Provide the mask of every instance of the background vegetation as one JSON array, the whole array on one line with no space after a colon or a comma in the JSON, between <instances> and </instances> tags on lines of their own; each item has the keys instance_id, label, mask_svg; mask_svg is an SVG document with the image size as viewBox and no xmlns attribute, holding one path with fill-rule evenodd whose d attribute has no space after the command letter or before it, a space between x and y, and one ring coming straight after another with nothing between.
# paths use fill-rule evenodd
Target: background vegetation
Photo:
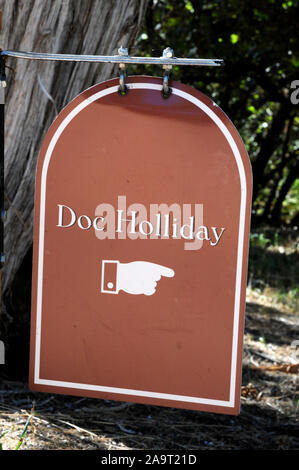
<instances>
[{"instance_id":1,"label":"background vegetation","mask_svg":"<svg viewBox=\"0 0 299 470\"><path fill-rule=\"evenodd\" d=\"M292 82L299 79L299 41L298 28L299 6L298 0L287 1L275 0L248 1L242 0L204 0L200 1L180 0L151 0L147 12L144 26L139 37L136 50L141 54L152 55L161 55L164 47L169 46L174 49L175 57L223 58L226 66L217 68L175 67L171 74L172 78L191 85L207 94L226 112L241 134L252 162L254 187L253 198L252 225L256 227L265 224L278 227L287 226L298 226L299 186L299 105L293 104L290 98L293 91ZM150 66L147 73L161 75L161 69ZM135 68L136 73L144 73L144 67Z\"/></svg>"}]
</instances>

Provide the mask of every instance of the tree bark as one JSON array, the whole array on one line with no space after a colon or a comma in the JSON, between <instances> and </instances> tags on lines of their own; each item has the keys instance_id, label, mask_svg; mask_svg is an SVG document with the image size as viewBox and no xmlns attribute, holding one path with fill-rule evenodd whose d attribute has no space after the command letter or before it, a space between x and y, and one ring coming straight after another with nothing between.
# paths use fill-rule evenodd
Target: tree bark
<instances>
[{"instance_id":1,"label":"tree bark","mask_svg":"<svg viewBox=\"0 0 299 470\"><path fill-rule=\"evenodd\" d=\"M7 212L4 243L6 255L6 262L3 270L2 285L3 293L9 288L24 257L32 244L33 226L35 171L38 154L42 141L51 123L55 117L55 106L59 111L80 92L96 83L117 75L117 65L41 61L7 58L6 64L15 71L8 70L8 83L6 91L5 142L5 201ZM41 52L116 55L119 46L128 47L133 45L143 20L149 0L54 0L50 1L40 0L0 0L0 8L3 12L1 40L0 45L2 49ZM54 99L55 105L49 100L39 84L39 80Z\"/></svg>"}]
</instances>

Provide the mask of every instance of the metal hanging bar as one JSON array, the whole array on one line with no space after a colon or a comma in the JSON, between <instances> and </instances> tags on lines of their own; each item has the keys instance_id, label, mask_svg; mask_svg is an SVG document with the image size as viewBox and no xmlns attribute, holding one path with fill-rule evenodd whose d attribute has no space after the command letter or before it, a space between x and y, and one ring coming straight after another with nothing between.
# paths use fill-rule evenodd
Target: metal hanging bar
<instances>
[{"instance_id":1,"label":"metal hanging bar","mask_svg":"<svg viewBox=\"0 0 299 470\"><path fill-rule=\"evenodd\" d=\"M87 55L65 54L43 53L2 50L0 53L1 56L12 57L23 59L36 60L61 61L89 62L102 63L129 64L162 65L177 66L175 65L203 66L222 66L224 61L220 59L183 58L169 57L139 57L119 55L106 56L100 55Z\"/></svg>"},{"instance_id":2,"label":"metal hanging bar","mask_svg":"<svg viewBox=\"0 0 299 470\"><path fill-rule=\"evenodd\" d=\"M119 63L119 84L120 82L119 88L119 92L122 96L126 94L128 90L128 89L125 83L126 73L126 64L122 62L123 63ZM119 55L123 57L127 57L128 55L128 49L123 47L120 47L118 50Z\"/></svg>"}]
</instances>

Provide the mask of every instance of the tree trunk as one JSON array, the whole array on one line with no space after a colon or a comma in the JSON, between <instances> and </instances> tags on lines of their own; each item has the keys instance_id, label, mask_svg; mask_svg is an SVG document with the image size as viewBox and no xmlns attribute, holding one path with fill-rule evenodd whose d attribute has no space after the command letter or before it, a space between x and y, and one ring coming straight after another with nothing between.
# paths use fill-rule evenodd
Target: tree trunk
<instances>
[{"instance_id":1,"label":"tree trunk","mask_svg":"<svg viewBox=\"0 0 299 470\"><path fill-rule=\"evenodd\" d=\"M282 132L286 121L289 117L289 107L284 103L279 109L273 119L271 127L268 132L267 136L263 140L260 147L259 153L256 159L252 164L253 178L254 183L253 192L253 202L255 201L261 186L265 185L267 181L267 175L265 174L265 170L268 163L275 150L280 144Z\"/></svg>"},{"instance_id":2,"label":"tree trunk","mask_svg":"<svg viewBox=\"0 0 299 470\"><path fill-rule=\"evenodd\" d=\"M271 215L271 222L278 227L281 223L281 211L283 202L285 199L287 194L291 188L293 184L298 177L299 173L299 160L295 160L292 167L290 167L288 176L287 177L280 190L279 195L272 210Z\"/></svg>"},{"instance_id":3,"label":"tree trunk","mask_svg":"<svg viewBox=\"0 0 299 470\"><path fill-rule=\"evenodd\" d=\"M3 270L2 285L3 293L9 288L24 257L32 245L33 229L34 191L36 162L41 143L55 115L56 109L59 111L80 92L96 83L117 75L117 65L42 61L7 58L6 64L14 70L7 69L8 83L6 90L5 143L5 201L7 212L4 241L6 256L6 262ZM109 55L116 54L120 46L129 47L134 44L148 4L148 0L54 0L50 1L40 0L0 0L0 8L2 12L2 29L0 46L4 49L25 51ZM42 90L40 81L53 98L55 106Z\"/></svg>"}]
</instances>

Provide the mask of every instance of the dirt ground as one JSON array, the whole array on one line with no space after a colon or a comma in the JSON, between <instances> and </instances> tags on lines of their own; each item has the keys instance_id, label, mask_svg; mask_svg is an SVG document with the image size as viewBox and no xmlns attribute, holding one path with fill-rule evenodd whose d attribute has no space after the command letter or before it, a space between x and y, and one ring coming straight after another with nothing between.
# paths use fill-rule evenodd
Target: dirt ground
<instances>
[{"instance_id":1,"label":"dirt ground","mask_svg":"<svg viewBox=\"0 0 299 470\"><path fill-rule=\"evenodd\" d=\"M271 298L248 289L247 299L240 416L233 416L178 409L121 402L29 392L26 383L2 381L0 387L0 444L3 450L25 449L42 450L56 450L60 449L85 450L95 449L122 450L157 449L170 450L253 450L299 450L298 403L299 333L299 315L290 311L284 306L271 303Z\"/></svg>"}]
</instances>

